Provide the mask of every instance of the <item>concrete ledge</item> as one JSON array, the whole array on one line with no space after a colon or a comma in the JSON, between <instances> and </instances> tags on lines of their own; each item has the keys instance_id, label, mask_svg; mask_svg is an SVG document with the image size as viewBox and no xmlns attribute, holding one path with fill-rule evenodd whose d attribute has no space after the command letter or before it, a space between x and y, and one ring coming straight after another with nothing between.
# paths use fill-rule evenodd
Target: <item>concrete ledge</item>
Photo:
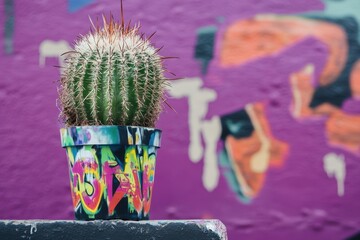
<instances>
[{"instance_id":1,"label":"concrete ledge","mask_svg":"<svg viewBox=\"0 0 360 240\"><path fill-rule=\"evenodd\" d=\"M18 220L14 221L8 220L0 220L0 239L15 240L21 239L42 240L46 239L59 240L84 240L82 239L91 240L105 239L112 240L139 240L137 239L148 240L227 240L226 228L222 222L218 220L189 220L169 221L165 220L161 221L141 221L137 222L131 221L114 220L96 221L88 221L42 220Z\"/></svg>"}]
</instances>

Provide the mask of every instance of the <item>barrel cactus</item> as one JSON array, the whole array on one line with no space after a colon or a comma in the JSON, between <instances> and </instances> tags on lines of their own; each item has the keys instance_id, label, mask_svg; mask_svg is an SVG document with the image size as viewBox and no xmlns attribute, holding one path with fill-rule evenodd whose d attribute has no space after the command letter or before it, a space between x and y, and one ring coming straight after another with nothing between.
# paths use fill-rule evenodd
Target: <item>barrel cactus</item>
<instances>
[{"instance_id":1,"label":"barrel cactus","mask_svg":"<svg viewBox=\"0 0 360 240\"><path fill-rule=\"evenodd\" d=\"M111 15L109 20L103 17L103 27L95 26L91 20L93 30L85 35L81 35L75 43L74 50L67 53L65 65L60 82L59 95L61 106L61 114L66 126L95 125L127 125L153 127L161 111L164 101L164 91L168 81L164 76L163 58L158 54L159 50L150 44L151 36L146 38L139 32L140 24L131 27L124 24L124 20L117 22Z\"/></svg>"}]
</instances>

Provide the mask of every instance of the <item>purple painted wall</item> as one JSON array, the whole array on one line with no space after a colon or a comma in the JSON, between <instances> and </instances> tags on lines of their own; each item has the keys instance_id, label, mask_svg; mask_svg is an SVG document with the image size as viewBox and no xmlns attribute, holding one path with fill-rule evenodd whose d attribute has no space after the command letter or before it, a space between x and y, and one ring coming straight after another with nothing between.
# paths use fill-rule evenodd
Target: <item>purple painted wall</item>
<instances>
[{"instance_id":1,"label":"purple painted wall","mask_svg":"<svg viewBox=\"0 0 360 240\"><path fill-rule=\"evenodd\" d=\"M124 1L126 18L141 22L147 36L156 31L154 42L157 47L164 45L162 56L179 56L180 60L169 60L166 67L184 79L173 82L169 103L177 110L176 114L167 107L158 124L163 131L162 147L159 152L151 214L153 219L218 218L226 224L230 239L311 239L343 239L360 231L360 162L360 111L359 104L360 88L359 39L357 31L359 20L356 12L360 11L359 1L301 0L283 1L279 0L207 1L135 1ZM56 106L58 69L53 67L61 62L59 54L66 51L78 34L87 32L89 28L88 14L94 19L102 13L119 12L119 3L115 1L34 0L26 1L4 0L0 5L0 24L2 31L0 57L0 134L2 141L0 148L2 156L0 172L0 219L73 219L73 215L65 151L60 148L58 110Z\"/></svg>"}]
</instances>

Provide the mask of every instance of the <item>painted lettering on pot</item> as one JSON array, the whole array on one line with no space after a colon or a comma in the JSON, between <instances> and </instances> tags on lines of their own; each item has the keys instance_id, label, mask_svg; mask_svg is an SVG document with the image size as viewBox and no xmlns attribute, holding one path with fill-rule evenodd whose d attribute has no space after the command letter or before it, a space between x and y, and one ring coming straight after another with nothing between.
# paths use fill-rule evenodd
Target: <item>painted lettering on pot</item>
<instances>
[{"instance_id":1,"label":"painted lettering on pot","mask_svg":"<svg viewBox=\"0 0 360 240\"><path fill-rule=\"evenodd\" d=\"M86 146L77 153L73 167L72 166L73 178L72 185L74 202L80 202L76 199L80 199L85 212L91 216L97 213L103 189L100 177L98 160L96 156L95 151L88 146Z\"/></svg>"},{"instance_id":2,"label":"painted lettering on pot","mask_svg":"<svg viewBox=\"0 0 360 240\"><path fill-rule=\"evenodd\" d=\"M147 147L131 146L126 150L125 163L123 167L116 161L115 157L109 147L103 147L101 151L103 168L103 175L104 187L106 187L105 197L107 201L109 214L113 214L115 208L124 196L128 196L129 211L133 213L135 209L139 214L144 208L144 215L148 215L150 207L151 191L153 185L154 177L155 154L152 154ZM116 179L119 183L119 185L114 192L113 190L113 183ZM143 181L141 190L140 178Z\"/></svg>"},{"instance_id":3,"label":"painted lettering on pot","mask_svg":"<svg viewBox=\"0 0 360 240\"><path fill-rule=\"evenodd\" d=\"M127 147L122 151L118 149L112 150L110 146L94 146L83 146L76 154L75 159L73 150L77 151L76 148L68 148L67 151L71 170L70 172L73 203L76 212L81 212L82 207L90 219L96 218L95 214L102 214L105 210L107 215L114 216L118 214L116 208L122 199L127 198L128 212L146 216L149 214L150 208L155 169L156 147L140 146L133 145Z\"/></svg>"}]
</instances>

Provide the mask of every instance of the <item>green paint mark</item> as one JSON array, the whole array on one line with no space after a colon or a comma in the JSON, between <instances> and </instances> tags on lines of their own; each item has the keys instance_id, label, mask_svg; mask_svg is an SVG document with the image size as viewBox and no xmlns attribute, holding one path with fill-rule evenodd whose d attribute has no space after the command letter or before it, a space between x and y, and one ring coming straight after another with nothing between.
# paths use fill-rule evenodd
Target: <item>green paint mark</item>
<instances>
[{"instance_id":1,"label":"green paint mark","mask_svg":"<svg viewBox=\"0 0 360 240\"><path fill-rule=\"evenodd\" d=\"M63 139L63 146L73 146L74 144L74 143L73 139L67 130L64 130Z\"/></svg>"},{"instance_id":2,"label":"green paint mark","mask_svg":"<svg viewBox=\"0 0 360 240\"><path fill-rule=\"evenodd\" d=\"M6 54L12 54L13 52L13 44L14 24L14 0L4 0L5 10L5 16L4 35L4 50Z\"/></svg>"},{"instance_id":3,"label":"green paint mark","mask_svg":"<svg viewBox=\"0 0 360 240\"><path fill-rule=\"evenodd\" d=\"M197 34L197 42L195 48L195 55L194 57L201 62L202 66L202 74L206 74L207 72L210 61L213 59L214 55L214 50L215 38L217 30L218 29L214 26L209 26L198 29Z\"/></svg>"},{"instance_id":4,"label":"green paint mark","mask_svg":"<svg viewBox=\"0 0 360 240\"><path fill-rule=\"evenodd\" d=\"M105 162L110 162L110 166L114 166L117 165L116 159L114 155L109 146L103 146L101 149L101 164L105 164Z\"/></svg>"}]
</instances>

